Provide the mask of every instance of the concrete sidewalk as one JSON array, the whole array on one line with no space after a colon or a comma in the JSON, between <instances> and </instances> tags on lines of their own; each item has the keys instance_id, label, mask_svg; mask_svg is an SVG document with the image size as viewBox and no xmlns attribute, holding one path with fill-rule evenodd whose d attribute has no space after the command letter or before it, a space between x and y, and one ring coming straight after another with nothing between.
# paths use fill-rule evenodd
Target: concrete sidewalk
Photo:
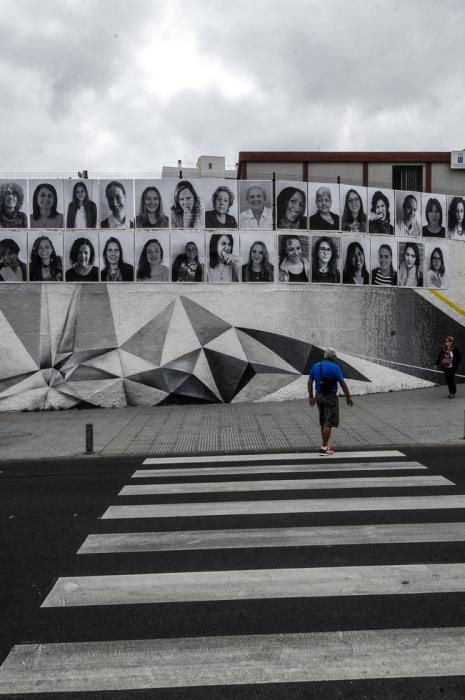
<instances>
[{"instance_id":1,"label":"concrete sidewalk","mask_svg":"<svg viewBox=\"0 0 465 700\"><path fill-rule=\"evenodd\" d=\"M320 447L320 437L317 408L311 409L306 400L241 404L165 406L150 408L133 407L120 409L104 409L0 414L0 452L2 460L76 457L85 453L85 424L94 424L94 452L102 456L212 454L243 452L304 451ZM463 390L459 385L459 395L453 400L447 400L447 389L438 387L355 397L355 406L349 409L341 398L341 425L333 434L332 444L337 448L372 447L461 442L464 436L465 396L460 395Z\"/></svg>"}]
</instances>

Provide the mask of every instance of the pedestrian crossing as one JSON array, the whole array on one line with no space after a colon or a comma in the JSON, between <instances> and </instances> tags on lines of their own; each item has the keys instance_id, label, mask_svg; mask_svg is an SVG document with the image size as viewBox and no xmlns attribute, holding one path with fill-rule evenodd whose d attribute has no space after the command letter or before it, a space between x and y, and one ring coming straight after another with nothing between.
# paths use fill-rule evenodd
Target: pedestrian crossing
<instances>
[{"instance_id":1,"label":"pedestrian crossing","mask_svg":"<svg viewBox=\"0 0 465 700\"><path fill-rule=\"evenodd\" d=\"M129 478L79 548L76 568L82 567L82 575L61 575L42 600L44 615L64 616L78 609L81 615L124 620L146 618L145 626L130 638L113 635L117 624L98 630L100 637L53 641L23 640L12 648L0 669L0 695L54 693L63 698L72 693L116 693L122 691L152 691L155 699L166 688L184 690L188 699L193 688L226 688L239 686L262 689L264 698L269 684L283 684L427 678L465 677L465 626L406 624L404 601L434 600L465 593L465 560L437 560L437 552L453 543L465 542L465 498L451 480L435 474L398 451L343 452L330 459L313 454L253 455L164 459L148 458ZM382 626L388 609L400 613L396 624ZM328 612L328 629L320 629L318 608ZM224 626L237 617L237 634ZM186 634L173 636L172 630L184 625ZM378 608L381 612L371 620L365 613ZM151 615L156 633L148 636ZM160 619L168 622L162 630L155 623ZM286 615L287 605L297 610ZM208 620L218 620L214 630Z\"/></svg>"}]
</instances>

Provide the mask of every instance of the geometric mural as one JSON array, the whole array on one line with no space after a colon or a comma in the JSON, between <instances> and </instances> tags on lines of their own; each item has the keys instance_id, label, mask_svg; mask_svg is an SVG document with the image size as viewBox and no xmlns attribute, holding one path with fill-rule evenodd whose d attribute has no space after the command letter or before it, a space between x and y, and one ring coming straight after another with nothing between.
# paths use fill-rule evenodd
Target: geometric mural
<instances>
[{"instance_id":1,"label":"geometric mural","mask_svg":"<svg viewBox=\"0 0 465 700\"><path fill-rule=\"evenodd\" d=\"M184 295L170 302L122 344L118 344L111 305L106 285L75 286L67 306L62 327L52 329L47 285L43 285L35 300L28 296L29 307L20 314L16 314L14 304L2 311L8 324L8 348L15 356L14 366L20 370L12 376L3 376L0 380L0 410L33 410L74 407L78 405L109 406L143 405L150 406L175 403L228 403L235 399L256 401L285 387L307 372L310 365L323 357L321 348L287 336L251 328L236 327ZM347 362L340 362L347 379L369 380Z\"/></svg>"}]
</instances>

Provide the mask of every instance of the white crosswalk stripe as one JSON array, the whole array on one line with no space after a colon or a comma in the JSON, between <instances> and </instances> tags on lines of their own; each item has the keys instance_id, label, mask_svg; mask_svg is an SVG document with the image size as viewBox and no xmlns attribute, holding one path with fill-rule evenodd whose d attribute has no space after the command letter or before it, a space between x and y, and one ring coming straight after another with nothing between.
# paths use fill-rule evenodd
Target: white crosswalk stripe
<instances>
[{"instance_id":1,"label":"white crosswalk stripe","mask_svg":"<svg viewBox=\"0 0 465 700\"><path fill-rule=\"evenodd\" d=\"M465 509L465 498L448 479L433 474L401 476L396 470L426 470L419 462L409 462L400 451L340 452L336 460L312 454L219 456L192 458L148 458L116 496L132 502L110 505L101 516L102 531L88 535L78 552L82 563L95 561L95 573L60 577L42 602L43 612L79 609L82 616L117 605L122 609L164 604L175 606L243 603L268 605L291 599L333 601L335 607L350 599L354 606L363 606L366 597L389 596L390 604L417 595L445 596L465 593L465 561L382 561L382 556L368 564L341 565L341 552L356 546L383 553L382 547L445 546L453 542L465 542L465 526L460 511ZM16 644L0 668L0 694L58 693L61 698L72 692L109 692L171 688L187 689L197 686L229 686L255 684L465 676L465 627L402 626L398 629L346 629L339 631L296 631L257 633L252 617L248 634L205 635L200 614L189 635L168 639L158 632L153 638L114 639L102 629L102 641L88 640ZM157 570L157 558L152 559L152 570L143 570L151 551L166 556L222 552L240 557L267 549L274 565L254 567L249 557L245 566L202 568L184 568L179 557L173 570ZM293 549L325 549L328 564L284 565L283 553ZM379 490L393 489L397 495L340 496L318 497L318 490L365 489ZM259 498L258 493L304 489L315 492L315 498ZM118 572L97 572L105 555L119 558ZM426 522L405 517L406 522L397 521L407 510L421 512ZM140 532L140 519L154 519L153 525ZM382 471L384 475L361 477L356 471ZM320 524L319 517L338 517L337 524ZM170 529L170 518L181 518L175 529ZM285 525L275 526L274 518L286 518ZM331 560L332 546L338 548L338 559ZM401 495L406 488L415 489L415 495ZM253 479L258 473L274 478ZM454 511L453 523L444 515ZM169 463L191 466L168 468ZM253 499L247 498L248 491L258 495ZM432 490L417 496L419 489ZM325 478L327 470L336 476ZM352 520L363 516L363 523Z\"/></svg>"}]
</instances>

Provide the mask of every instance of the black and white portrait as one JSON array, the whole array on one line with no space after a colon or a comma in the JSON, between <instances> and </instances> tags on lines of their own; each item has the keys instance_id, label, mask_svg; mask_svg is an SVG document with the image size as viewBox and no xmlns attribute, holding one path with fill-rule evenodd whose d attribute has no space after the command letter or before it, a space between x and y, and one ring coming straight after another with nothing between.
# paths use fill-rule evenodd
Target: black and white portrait
<instances>
[{"instance_id":1,"label":"black and white portrait","mask_svg":"<svg viewBox=\"0 0 465 700\"><path fill-rule=\"evenodd\" d=\"M269 232L259 236L256 232L243 232L240 236L242 282L274 282L274 259L275 255L274 244L274 234Z\"/></svg>"},{"instance_id":2,"label":"black and white portrait","mask_svg":"<svg viewBox=\"0 0 465 700\"><path fill-rule=\"evenodd\" d=\"M140 231L135 234L135 262L136 280L139 282L152 282L156 283L169 282L171 277L170 272L171 263L170 252L170 232L161 230L159 231Z\"/></svg>"},{"instance_id":3,"label":"black and white portrait","mask_svg":"<svg viewBox=\"0 0 465 700\"><path fill-rule=\"evenodd\" d=\"M198 229L203 228L204 224L202 197L200 190L201 186L201 182L192 182L188 180L180 180L175 186L171 208L171 228L176 229Z\"/></svg>"},{"instance_id":4,"label":"black and white portrait","mask_svg":"<svg viewBox=\"0 0 465 700\"><path fill-rule=\"evenodd\" d=\"M134 213L133 180L126 179L124 180L104 180L99 182L100 198L100 218L101 222L100 227L104 229L125 229L134 228Z\"/></svg>"},{"instance_id":5,"label":"black and white portrait","mask_svg":"<svg viewBox=\"0 0 465 700\"><path fill-rule=\"evenodd\" d=\"M63 180L55 180L44 182L33 180L29 180L28 184L30 196L29 195L30 207L30 229L53 229L64 228L64 203Z\"/></svg>"},{"instance_id":6,"label":"black and white portrait","mask_svg":"<svg viewBox=\"0 0 465 700\"><path fill-rule=\"evenodd\" d=\"M27 194L27 180L0 180L0 227L13 229L28 228L28 220L27 213L28 209Z\"/></svg>"},{"instance_id":7,"label":"black and white portrait","mask_svg":"<svg viewBox=\"0 0 465 700\"><path fill-rule=\"evenodd\" d=\"M396 235L402 237L420 237L422 233L421 220L421 193L417 192L409 192L396 190L395 195L396 217Z\"/></svg>"},{"instance_id":8,"label":"black and white portrait","mask_svg":"<svg viewBox=\"0 0 465 700\"><path fill-rule=\"evenodd\" d=\"M239 282L241 278L240 259L240 249L239 234L235 232L221 233L211 233L208 239L208 282L213 283L230 283Z\"/></svg>"},{"instance_id":9,"label":"black and white portrait","mask_svg":"<svg viewBox=\"0 0 465 700\"><path fill-rule=\"evenodd\" d=\"M465 199L461 196L447 196L447 203L448 210L447 221L447 238L454 240L458 240L465 241Z\"/></svg>"},{"instance_id":10,"label":"black and white portrait","mask_svg":"<svg viewBox=\"0 0 465 700\"><path fill-rule=\"evenodd\" d=\"M315 183L308 183L308 192L309 226L311 230L332 231L340 231L339 200L339 184Z\"/></svg>"},{"instance_id":11,"label":"black and white portrait","mask_svg":"<svg viewBox=\"0 0 465 700\"><path fill-rule=\"evenodd\" d=\"M385 237L386 238L371 239L371 284L375 286L390 287L397 287L397 242L391 238Z\"/></svg>"},{"instance_id":12,"label":"black and white portrait","mask_svg":"<svg viewBox=\"0 0 465 700\"><path fill-rule=\"evenodd\" d=\"M14 283L17 282L25 282L27 279L27 232L24 230L10 230L4 232L5 236L0 236L0 282Z\"/></svg>"},{"instance_id":13,"label":"black and white portrait","mask_svg":"<svg viewBox=\"0 0 465 700\"><path fill-rule=\"evenodd\" d=\"M341 279L340 260L340 237L324 235L320 236L314 235L312 238L312 283L328 283L335 284L340 283Z\"/></svg>"},{"instance_id":14,"label":"black and white portrait","mask_svg":"<svg viewBox=\"0 0 465 700\"><path fill-rule=\"evenodd\" d=\"M75 233L70 232L65 234L65 247L64 251L65 261L65 281L82 283L87 282L99 282L99 276L98 262L99 252L99 244L97 231L93 229L81 230Z\"/></svg>"},{"instance_id":15,"label":"black and white portrait","mask_svg":"<svg viewBox=\"0 0 465 700\"><path fill-rule=\"evenodd\" d=\"M172 282L203 282L205 279L205 245L204 234L193 231L188 231L184 232L178 232L171 237L172 277Z\"/></svg>"},{"instance_id":16,"label":"black and white portrait","mask_svg":"<svg viewBox=\"0 0 465 700\"><path fill-rule=\"evenodd\" d=\"M425 275L424 286L428 288L443 289L447 289L449 285L449 277L448 273L449 263L449 253L448 244L443 241L431 241L425 241Z\"/></svg>"},{"instance_id":17,"label":"black and white portrait","mask_svg":"<svg viewBox=\"0 0 465 700\"><path fill-rule=\"evenodd\" d=\"M287 229L291 230L296 229L304 230L308 229L307 212L307 183L303 182L283 181L276 181L276 229Z\"/></svg>"},{"instance_id":18,"label":"black and white portrait","mask_svg":"<svg viewBox=\"0 0 465 700\"><path fill-rule=\"evenodd\" d=\"M66 217L66 229L95 229L98 223L97 212L97 204L98 200L99 184L97 180L82 179L84 180L64 180L64 193Z\"/></svg>"},{"instance_id":19,"label":"black and white portrait","mask_svg":"<svg viewBox=\"0 0 465 700\"><path fill-rule=\"evenodd\" d=\"M340 185L340 208L342 213L341 220L341 230L345 232L360 233L367 233L367 188L361 186L353 187L346 185Z\"/></svg>"},{"instance_id":20,"label":"black and white portrait","mask_svg":"<svg viewBox=\"0 0 465 700\"><path fill-rule=\"evenodd\" d=\"M394 235L395 211L395 192L391 189L382 189L368 187L368 231L370 234L389 235Z\"/></svg>"},{"instance_id":21,"label":"black and white portrait","mask_svg":"<svg viewBox=\"0 0 465 700\"><path fill-rule=\"evenodd\" d=\"M239 225L242 230L273 230L272 193L272 181L259 181L243 180L238 182L240 205L239 203L240 210Z\"/></svg>"},{"instance_id":22,"label":"black and white portrait","mask_svg":"<svg viewBox=\"0 0 465 700\"><path fill-rule=\"evenodd\" d=\"M206 178L202 183L205 206L205 229L237 229L238 225L237 220L237 182L233 180L214 178Z\"/></svg>"},{"instance_id":23,"label":"black and white portrait","mask_svg":"<svg viewBox=\"0 0 465 700\"><path fill-rule=\"evenodd\" d=\"M428 237L445 238L446 232L445 226L447 213L446 196L441 194L422 193L421 197L422 201L422 233L423 237Z\"/></svg>"},{"instance_id":24,"label":"black and white portrait","mask_svg":"<svg viewBox=\"0 0 465 700\"><path fill-rule=\"evenodd\" d=\"M424 248L424 244L417 241L399 241L398 246L398 287L423 287Z\"/></svg>"},{"instance_id":25,"label":"black and white portrait","mask_svg":"<svg viewBox=\"0 0 465 700\"><path fill-rule=\"evenodd\" d=\"M134 232L130 231L119 232L111 235L107 232L100 231L99 236L100 258L100 278L102 282L134 282Z\"/></svg>"},{"instance_id":26,"label":"black and white portrait","mask_svg":"<svg viewBox=\"0 0 465 700\"><path fill-rule=\"evenodd\" d=\"M279 281L289 283L289 282L306 283L310 281L310 259L309 236L304 234L282 234L278 236L279 256Z\"/></svg>"},{"instance_id":27,"label":"black and white portrait","mask_svg":"<svg viewBox=\"0 0 465 700\"><path fill-rule=\"evenodd\" d=\"M63 282L63 231L48 230L40 233L29 231L28 236L29 266L29 280L32 282Z\"/></svg>"},{"instance_id":28,"label":"black and white portrait","mask_svg":"<svg viewBox=\"0 0 465 700\"><path fill-rule=\"evenodd\" d=\"M342 245L343 272L342 277L343 284L358 285L366 285L370 284L370 240L359 237L344 237L341 239Z\"/></svg>"},{"instance_id":29,"label":"black and white portrait","mask_svg":"<svg viewBox=\"0 0 465 700\"><path fill-rule=\"evenodd\" d=\"M169 216L172 188L172 183L166 180L160 179L149 181L136 179L134 182L135 194L136 228L143 229L160 228L164 229L169 228Z\"/></svg>"}]
</instances>

